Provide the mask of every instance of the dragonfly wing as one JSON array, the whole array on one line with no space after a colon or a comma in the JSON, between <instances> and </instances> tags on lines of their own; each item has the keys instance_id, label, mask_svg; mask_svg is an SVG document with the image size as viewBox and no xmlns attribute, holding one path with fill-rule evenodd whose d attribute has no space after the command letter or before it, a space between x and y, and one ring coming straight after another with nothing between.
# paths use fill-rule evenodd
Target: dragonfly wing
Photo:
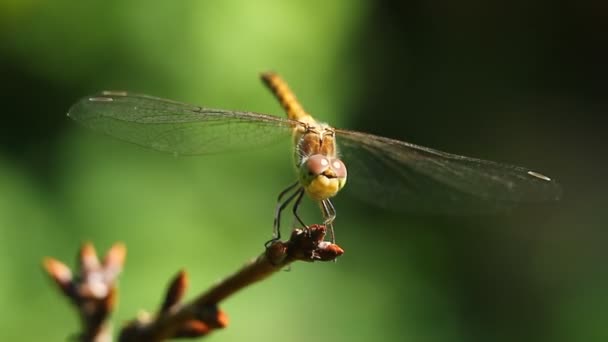
<instances>
[{"instance_id":1,"label":"dragonfly wing","mask_svg":"<svg viewBox=\"0 0 608 342\"><path fill-rule=\"evenodd\" d=\"M445 212L453 214L466 213L485 213L504 210L523 202L543 202L560 199L561 187L553 180L537 172L521 167L451 154L396 140L364 133L344 130L336 130L337 140L343 160L348 170L348 182L345 193L352 187L352 192L370 202L393 209L420 212Z\"/></svg>"},{"instance_id":2,"label":"dragonfly wing","mask_svg":"<svg viewBox=\"0 0 608 342\"><path fill-rule=\"evenodd\" d=\"M269 115L245 112L239 112L205 108L146 95L132 94L124 92L107 91L81 99L69 111L68 116L92 129L138 145L160 151L186 155L195 155L247 149L252 147L265 145L290 136L292 129L297 122Z\"/></svg>"}]
</instances>

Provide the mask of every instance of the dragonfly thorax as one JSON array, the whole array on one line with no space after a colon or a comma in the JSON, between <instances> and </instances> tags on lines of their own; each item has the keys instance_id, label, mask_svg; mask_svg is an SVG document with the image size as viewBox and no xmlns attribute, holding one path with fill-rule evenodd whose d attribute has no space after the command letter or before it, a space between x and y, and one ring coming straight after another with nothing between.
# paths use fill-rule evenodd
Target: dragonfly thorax
<instances>
[{"instance_id":1,"label":"dragonfly thorax","mask_svg":"<svg viewBox=\"0 0 608 342\"><path fill-rule=\"evenodd\" d=\"M314 122L309 123L305 123L300 127L294 131L295 159L296 167L300 167L304 161L312 155L319 154L336 159L337 153L335 139L335 133L334 129L326 124Z\"/></svg>"}]
</instances>

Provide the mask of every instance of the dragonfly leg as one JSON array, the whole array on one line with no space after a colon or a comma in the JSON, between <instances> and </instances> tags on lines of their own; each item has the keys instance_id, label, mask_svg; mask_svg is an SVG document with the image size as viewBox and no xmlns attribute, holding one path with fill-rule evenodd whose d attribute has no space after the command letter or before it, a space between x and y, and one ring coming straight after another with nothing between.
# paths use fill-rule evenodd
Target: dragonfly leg
<instances>
[{"instance_id":1,"label":"dragonfly leg","mask_svg":"<svg viewBox=\"0 0 608 342\"><path fill-rule=\"evenodd\" d=\"M335 209L333 205L329 199L321 200L321 207L324 218L324 223L329 230L330 238L332 243L335 243L335 235L333 227L333 222L336 217L336 213Z\"/></svg>"},{"instance_id":2,"label":"dragonfly leg","mask_svg":"<svg viewBox=\"0 0 608 342\"><path fill-rule=\"evenodd\" d=\"M308 229L308 227L299 216L297 212L302 199L304 194L304 189L300 188L298 192L298 195L292 209L293 214L297 221L301 224L303 229Z\"/></svg>"},{"instance_id":3,"label":"dragonfly leg","mask_svg":"<svg viewBox=\"0 0 608 342\"><path fill-rule=\"evenodd\" d=\"M280 239L280 221L282 211L288 206L299 193L301 189L296 189L298 190L290 194L289 193L295 189L299 184L299 182L295 182L282 191L279 195L277 199L277 204L275 210L275 214L273 226L273 235L272 239L266 242L265 245L267 247L276 241ZM283 199L288 193L289 195L284 201Z\"/></svg>"},{"instance_id":4,"label":"dragonfly leg","mask_svg":"<svg viewBox=\"0 0 608 342\"><path fill-rule=\"evenodd\" d=\"M283 197L297 186L301 183L298 181L296 181L283 190L282 190L277 199L277 202L281 202L281 201Z\"/></svg>"}]
</instances>

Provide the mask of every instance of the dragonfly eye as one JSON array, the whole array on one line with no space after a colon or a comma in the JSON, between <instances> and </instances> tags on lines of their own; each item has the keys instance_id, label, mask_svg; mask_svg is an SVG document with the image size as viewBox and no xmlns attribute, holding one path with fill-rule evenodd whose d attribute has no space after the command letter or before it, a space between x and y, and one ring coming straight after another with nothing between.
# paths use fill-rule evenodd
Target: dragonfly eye
<instances>
[{"instance_id":1,"label":"dragonfly eye","mask_svg":"<svg viewBox=\"0 0 608 342\"><path fill-rule=\"evenodd\" d=\"M319 154L315 154L317 155L313 155L306 160L306 168L309 174L315 175L319 175L321 174L330 167L330 163L327 157Z\"/></svg>"},{"instance_id":2,"label":"dragonfly eye","mask_svg":"<svg viewBox=\"0 0 608 342\"><path fill-rule=\"evenodd\" d=\"M334 172L337 178L343 179L342 178L347 178L347 172L345 164L339 159L334 159L331 163L331 168Z\"/></svg>"}]
</instances>

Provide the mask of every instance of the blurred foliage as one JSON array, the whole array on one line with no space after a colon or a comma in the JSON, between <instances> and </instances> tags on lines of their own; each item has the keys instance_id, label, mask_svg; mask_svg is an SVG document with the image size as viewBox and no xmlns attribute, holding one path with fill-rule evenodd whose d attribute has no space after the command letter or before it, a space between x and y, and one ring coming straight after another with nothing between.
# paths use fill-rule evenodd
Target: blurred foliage
<instances>
[{"instance_id":1,"label":"blurred foliage","mask_svg":"<svg viewBox=\"0 0 608 342\"><path fill-rule=\"evenodd\" d=\"M176 158L147 151L89 132L64 116L69 106L81 96L103 89L125 89L213 107L281 114L280 108L258 79L258 73L271 69L283 74L309 112L338 126L368 131L462 154L526 165L558 177L566 190L562 203L523 208L500 217L411 217L385 212L344 196L337 198L337 239L347 253L335 264L298 265L231 298L223 307L232 320L229 328L210 337L215 341L284 339L291 341L327 340L346 341L393 340L434 341L606 341L608 274L605 269L607 234L605 133L606 25L608 12L602 2L555 3L544 1L528 4L467 1L458 3L381 1L176 1L0 1L0 66L3 122L0 126L0 267L4 280L0 284L2 340L61 341L78 328L75 315L40 271L40 261L45 254L70 261L83 241L90 240L102 251L115 241L124 241L130 250L120 288L120 306L114 317L118 325L143 309L154 310L169 278L182 267L191 272L192 296L258 253L270 235L274 202L279 191L294 179L288 143L246 153L195 158ZM308 202L305 215L312 221L317 209Z\"/></svg>"}]
</instances>

